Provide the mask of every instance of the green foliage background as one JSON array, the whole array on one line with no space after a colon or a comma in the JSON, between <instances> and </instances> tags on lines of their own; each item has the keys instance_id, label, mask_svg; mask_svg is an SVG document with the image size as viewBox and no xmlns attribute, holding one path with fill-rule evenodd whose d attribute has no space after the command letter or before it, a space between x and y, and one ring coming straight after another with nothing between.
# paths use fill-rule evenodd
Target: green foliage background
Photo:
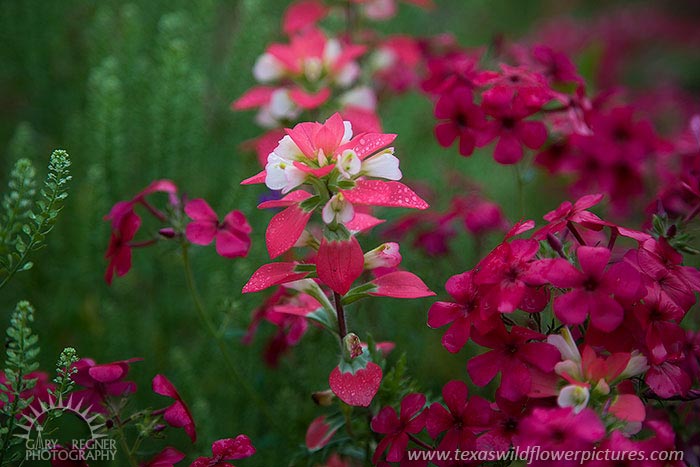
<instances>
[{"instance_id":1,"label":"green foliage background","mask_svg":"<svg viewBox=\"0 0 700 467\"><path fill-rule=\"evenodd\" d=\"M240 465L283 466L299 450L308 423L322 411L311 402L310 392L325 388L329 370L337 363L335 343L314 329L274 372L264 367L259 354L272 326L264 326L252 348L239 344L253 311L264 295L241 296L240 289L255 268L268 260L263 238L270 213L255 210L261 188L239 186L239 181L259 170L254 156L240 150L241 143L259 134L251 113L232 113L228 104L253 84L251 69L255 59L271 41L280 40L279 24L287 2L276 0L146 0L127 2L112 0L2 0L0 24L0 181L4 186L13 163L22 156L32 160L42 179L51 148L60 147L71 153L73 178L70 197L46 248L34 257L35 267L18 275L0 295L5 322L18 299L29 299L36 308L35 332L40 336L42 369L51 370L60 351L68 345L100 362L143 356L143 362L133 364L131 376L140 386L133 407L164 404L149 388L152 376L162 372L176 384L198 420L199 441L189 454L208 452L212 440L244 433L252 437L259 454ZM103 279L109 228L102 218L117 200L127 199L155 178L170 178L192 197L205 197L219 213L241 208L249 217L254 230L254 246L248 258L231 261L217 256L212 248L193 248L192 261L203 297L219 322L223 322L230 347L254 387L258 389L288 431L283 434L269 428L240 390L228 379L214 344L206 337L187 294L177 245L164 244L135 252L133 270L109 289ZM381 110L385 131L398 133L397 150L406 178L440 186L446 172L456 169L476 179L493 199L503 203L510 219L520 218L513 170L495 165L487 153L461 159L454 150L443 150L433 141L431 105L423 96L409 94L389 101ZM376 339L397 342L397 356L406 349L409 371L424 389L436 393L449 378L465 378L466 352L451 356L440 347L440 333L424 326L430 300L403 301L378 298L350 308L350 329L370 331ZM554 2L495 0L437 0L438 8L429 14L404 4L397 19L377 26L382 31L425 35L452 31L464 45L487 45L498 32L516 38L552 12ZM472 267L476 259L472 243L463 238L453 254L442 260L427 258L404 246L405 265L440 293L448 276ZM548 193L547 203L530 194L526 199L527 215L539 217L565 197L558 182L541 178L535 182ZM182 449L189 443L183 433L173 430L170 443ZM575 4L576 13L585 15L596 9L595 2ZM366 238L362 245L372 247L381 240Z\"/></svg>"}]
</instances>

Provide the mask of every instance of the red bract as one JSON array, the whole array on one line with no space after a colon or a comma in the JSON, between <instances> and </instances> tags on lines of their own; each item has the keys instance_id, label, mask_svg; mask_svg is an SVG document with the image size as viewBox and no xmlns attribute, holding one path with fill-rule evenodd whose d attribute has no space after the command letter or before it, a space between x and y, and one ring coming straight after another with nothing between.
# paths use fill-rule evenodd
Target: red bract
<instances>
[{"instance_id":1,"label":"red bract","mask_svg":"<svg viewBox=\"0 0 700 467\"><path fill-rule=\"evenodd\" d=\"M224 221L220 223L216 214L204 199L195 199L188 202L185 206L184 211L193 221L186 226L186 236L189 241L198 245L208 245L216 238L216 252L223 257L232 258L246 256L250 248L250 236L251 228L242 212L238 211L233 211L226 215Z\"/></svg>"},{"instance_id":2,"label":"red bract","mask_svg":"<svg viewBox=\"0 0 700 467\"><path fill-rule=\"evenodd\" d=\"M383 374L380 366L372 362L368 362L365 368L361 368L353 371L343 371L340 366L333 369L329 376L329 385L333 392L344 402L353 406L368 407L379 389Z\"/></svg>"},{"instance_id":3,"label":"red bract","mask_svg":"<svg viewBox=\"0 0 700 467\"><path fill-rule=\"evenodd\" d=\"M590 315L592 326L604 331L611 331L618 327L623 319L624 310L620 303L630 302L640 298L644 291L640 288L641 282L638 272L626 262L621 262L608 266L611 256L611 251L604 247L596 247L580 246L577 251L581 272L573 267L568 261L561 259L553 259L546 275L550 282L557 287L573 289L554 300L553 308L558 318L566 324L573 325L580 324Z\"/></svg>"},{"instance_id":4,"label":"red bract","mask_svg":"<svg viewBox=\"0 0 700 467\"><path fill-rule=\"evenodd\" d=\"M468 156L473 153L478 132L482 130L486 124L484 114L480 107L474 104L471 89L461 87L442 95L435 106L435 117L445 121L439 122L435 128L435 136L442 147L449 147L459 138L459 153L463 156Z\"/></svg>"},{"instance_id":5,"label":"red bract","mask_svg":"<svg viewBox=\"0 0 700 467\"><path fill-rule=\"evenodd\" d=\"M182 400L178 392L169 380L164 376L159 374L154 377L152 383L152 388L155 393L175 400L176 401L163 412L163 417L166 422L173 427L178 428L183 428L193 443L196 441L196 431L194 421L188 408Z\"/></svg>"},{"instance_id":6,"label":"red bract","mask_svg":"<svg viewBox=\"0 0 700 467\"><path fill-rule=\"evenodd\" d=\"M223 461L234 460L248 458L255 454L256 451L247 435L240 434L235 438L223 439L216 441L212 444L212 457L198 457L189 467L231 467L232 464Z\"/></svg>"},{"instance_id":7,"label":"red bract","mask_svg":"<svg viewBox=\"0 0 700 467\"><path fill-rule=\"evenodd\" d=\"M122 380L128 375L129 364L142 359L136 358L97 365L93 359L84 358L72 365L77 371L70 377L74 382L85 389L76 391L72 395L75 401L82 401L83 406L90 407L93 412L108 413L104 406L108 396L121 397L136 392L136 383Z\"/></svg>"},{"instance_id":8,"label":"red bract","mask_svg":"<svg viewBox=\"0 0 700 467\"><path fill-rule=\"evenodd\" d=\"M439 403L433 403L429 408L426 423L426 428L429 435L436 440L441 433L445 434L437 448L442 451L469 450L475 450L477 436L483 432L490 426L492 412L488 402L480 397L474 396L469 399L466 383L459 381L450 381L443 388L442 393L447 409Z\"/></svg>"},{"instance_id":9,"label":"red bract","mask_svg":"<svg viewBox=\"0 0 700 467\"><path fill-rule=\"evenodd\" d=\"M287 35L291 35L297 33L315 25L320 20L324 18L328 12L328 8L320 0L300 0L290 5L285 12L283 19L283 30Z\"/></svg>"},{"instance_id":10,"label":"red bract","mask_svg":"<svg viewBox=\"0 0 700 467\"><path fill-rule=\"evenodd\" d=\"M369 282L377 288L368 292L369 295L399 298L419 298L436 295L425 284L422 280L412 273L405 271L398 271L385 274Z\"/></svg>"},{"instance_id":11,"label":"red bract","mask_svg":"<svg viewBox=\"0 0 700 467\"><path fill-rule=\"evenodd\" d=\"M502 324L491 331L483 334L477 331L472 334L472 338L477 344L492 349L485 353L471 358L467 363L467 370L473 382L479 386L484 386L494 378L501 371L501 381L498 393L508 400L514 401L530 393L532 382L530 368L538 369L544 372L550 372L554 369L554 365L559 361L560 355L556 347L544 342L532 342L544 338L543 334L514 325L509 333Z\"/></svg>"},{"instance_id":12,"label":"red bract","mask_svg":"<svg viewBox=\"0 0 700 467\"><path fill-rule=\"evenodd\" d=\"M373 463L377 463L383 453L388 449L386 460L390 462L398 462L402 460L408 446L409 436L421 432L425 426L427 412L423 410L426 402L424 394L413 393L404 397L401 402L400 415L391 407L385 407L372 419L371 427L374 432L386 435L378 444L372 459Z\"/></svg>"},{"instance_id":13,"label":"red bract","mask_svg":"<svg viewBox=\"0 0 700 467\"><path fill-rule=\"evenodd\" d=\"M335 292L342 295L346 294L355 280L361 275L364 268L364 256L361 248L356 238L353 236L346 240L333 240L329 241L324 237L318 250L316 258L316 263L318 278Z\"/></svg>"},{"instance_id":14,"label":"red bract","mask_svg":"<svg viewBox=\"0 0 700 467\"><path fill-rule=\"evenodd\" d=\"M257 292L273 286L295 281L305 278L309 273L309 271L296 271L300 263L292 262L278 262L264 265L255 271L243 288L243 293L248 293Z\"/></svg>"}]
</instances>

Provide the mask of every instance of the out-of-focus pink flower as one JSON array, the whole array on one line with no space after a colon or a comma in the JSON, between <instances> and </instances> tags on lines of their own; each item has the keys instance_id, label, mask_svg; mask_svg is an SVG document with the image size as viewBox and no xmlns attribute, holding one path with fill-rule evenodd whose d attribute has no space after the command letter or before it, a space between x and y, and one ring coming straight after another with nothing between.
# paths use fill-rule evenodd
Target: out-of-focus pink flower
<instances>
[{"instance_id":1,"label":"out-of-focus pink flower","mask_svg":"<svg viewBox=\"0 0 700 467\"><path fill-rule=\"evenodd\" d=\"M440 96L435 108L435 117L441 120L435 128L435 135L440 145L447 147L451 146L455 140L459 138L459 153L463 156L469 156L473 153L479 132L486 126L485 114L480 107L474 104L471 89L460 87Z\"/></svg>"},{"instance_id":2,"label":"out-of-focus pink flower","mask_svg":"<svg viewBox=\"0 0 700 467\"><path fill-rule=\"evenodd\" d=\"M301 0L295 2L288 7L284 14L283 21L283 30L285 34L290 35L305 31L306 29L314 27L318 21L324 18L328 12L328 8L319 0Z\"/></svg>"},{"instance_id":3,"label":"out-of-focus pink flower","mask_svg":"<svg viewBox=\"0 0 700 467\"><path fill-rule=\"evenodd\" d=\"M494 159L501 164L513 164L519 162L523 156L523 146L533 149L538 149L544 144L547 138L547 131L545 126L541 121L533 120L524 120L535 112L529 109L519 97L512 97L512 93L507 90L496 92L500 88L494 88L491 100L487 100L485 95L482 107L486 114L492 117L478 134L477 146L485 146L494 140L498 139L494 152Z\"/></svg>"}]
</instances>

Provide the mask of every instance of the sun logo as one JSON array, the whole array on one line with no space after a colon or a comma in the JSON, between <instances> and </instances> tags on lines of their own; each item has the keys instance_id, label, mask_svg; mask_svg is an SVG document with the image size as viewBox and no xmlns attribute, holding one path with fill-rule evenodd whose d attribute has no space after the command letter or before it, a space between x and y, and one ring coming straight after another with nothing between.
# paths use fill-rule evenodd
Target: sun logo
<instances>
[{"instance_id":1,"label":"sun logo","mask_svg":"<svg viewBox=\"0 0 700 467\"><path fill-rule=\"evenodd\" d=\"M74 414L86 424L90 431L90 440L97 440L108 436L104 432L105 424L101 419L99 414L90 414L91 406L83 407L83 398L76 402L71 395L65 403L61 397L57 400L50 397L48 403L43 401L38 402L40 407L30 406L31 414L24 414L21 419L23 423L18 423L17 427L24 432L14 434L14 436L24 439L26 443L30 443L32 431L36 431L37 436L33 446L41 446L45 445L42 435L43 427L39 421L43 416L55 411L60 411L64 413L69 412Z\"/></svg>"}]
</instances>

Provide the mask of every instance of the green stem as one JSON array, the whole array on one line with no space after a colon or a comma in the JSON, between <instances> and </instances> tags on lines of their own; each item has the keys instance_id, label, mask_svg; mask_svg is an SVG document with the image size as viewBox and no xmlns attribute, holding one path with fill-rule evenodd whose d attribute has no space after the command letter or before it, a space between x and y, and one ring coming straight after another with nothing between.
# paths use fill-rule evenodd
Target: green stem
<instances>
[{"instance_id":1,"label":"green stem","mask_svg":"<svg viewBox=\"0 0 700 467\"><path fill-rule=\"evenodd\" d=\"M133 451L129 448L124 429L123 428L123 423L120 418L119 415L112 405L111 401L106 401L106 406L108 407L111 417L114 419L116 428L119 436L122 449L127 457L130 466L134 467L138 467L138 464L136 460L133 456Z\"/></svg>"},{"instance_id":2,"label":"green stem","mask_svg":"<svg viewBox=\"0 0 700 467\"><path fill-rule=\"evenodd\" d=\"M347 334L347 326L345 317L344 310L342 303L342 297L336 292L334 292L334 298L338 321L338 328L341 344L343 339Z\"/></svg>"},{"instance_id":3,"label":"green stem","mask_svg":"<svg viewBox=\"0 0 700 467\"><path fill-rule=\"evenodd\" d=\"M228 352L226 345L210 317L206 312L196 288L192 271L189 260L188 249L188 243L182 242L182 253L184 269L188 288L198 314L206 329L215 341L223 358L226 366L234 380L235 384L242 388L249 398L256 404L263 415L271 425L277 425L276 421L266 404L261 397L244 377L234 363Z\"/></svg>"},{"instance_id":4,"label":"green stem","mask_svg":"<svg viewBox=\"0 0 700 467\"><path fill-rule=\"evenodd\" d=\"M518 204L519 216L522 217L525 215L524 198L524 184L523 175L521 171L520 164L516 164L514 167L515 170L517 189Z\"/></svg>"}]
</instances>

